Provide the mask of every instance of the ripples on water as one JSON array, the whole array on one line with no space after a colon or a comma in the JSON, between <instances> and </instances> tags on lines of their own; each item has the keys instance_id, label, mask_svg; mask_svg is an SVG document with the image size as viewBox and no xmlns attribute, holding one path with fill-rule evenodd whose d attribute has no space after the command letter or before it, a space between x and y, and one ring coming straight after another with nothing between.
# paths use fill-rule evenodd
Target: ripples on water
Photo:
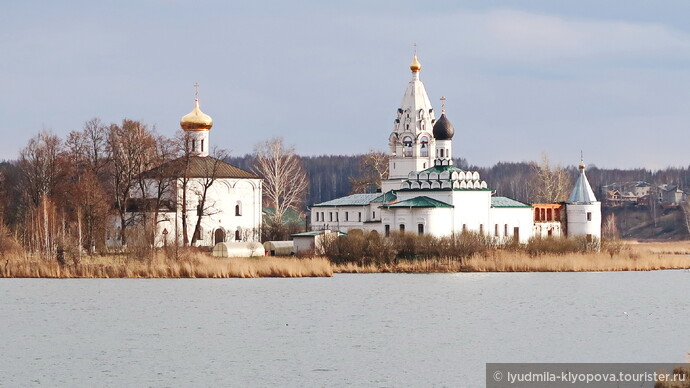
<instances>
[{"instance_id":1,"label":"ripples on water","mask_svg":"<svg viewBox=\"0 0 690 388\"><path fill-rule=\"evenodd\" d=\"M690 273L681 271L656 272L452 274L411 275L401 274L339 275L330 278L302 279L143 280L125 279L46 280L42 279L0 279L0 320L2 331L0 346L0 385L11 386L470 386L484 386L485 362L683 362L690 347Z\"/></svg>"}]
</instances>

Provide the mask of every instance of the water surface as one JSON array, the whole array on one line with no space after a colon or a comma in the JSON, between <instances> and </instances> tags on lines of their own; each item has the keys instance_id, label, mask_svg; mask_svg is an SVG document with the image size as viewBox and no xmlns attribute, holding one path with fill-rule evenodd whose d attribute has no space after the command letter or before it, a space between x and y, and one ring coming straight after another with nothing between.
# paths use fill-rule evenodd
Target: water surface
<instances>
[{"instance_id":1,"label":"water surface","mask_svg":"<svg viewBox=\"0 0 690 388\"><path fill-rule=\"evenodd\" d=\"M690 348L690 271L659 271L655 272L438 274L422 275L393 274L337 275L332 278L275 279L83 279L0 279L0 323L3 331L0 343L0 385L13 386L484 386L485 362L686 362Z\"/></svg>"}]
</instances>

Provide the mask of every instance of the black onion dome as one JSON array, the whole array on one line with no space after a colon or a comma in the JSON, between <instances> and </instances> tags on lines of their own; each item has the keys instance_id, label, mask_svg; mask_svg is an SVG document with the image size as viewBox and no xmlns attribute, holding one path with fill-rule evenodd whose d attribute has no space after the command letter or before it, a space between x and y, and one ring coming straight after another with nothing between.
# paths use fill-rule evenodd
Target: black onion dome
<instances>
[{"instance_id":1,"label":"black onion dome","mask_svg":"<svg viewBox=\"0 0 690 388\"><path fill-rule=\"evenodd\" d=\"M452 140L454 133L454 128L450 121L449 121L444 113L436 122L433 127L433 135L436 140Z\"/></svg>"}]
</instances>

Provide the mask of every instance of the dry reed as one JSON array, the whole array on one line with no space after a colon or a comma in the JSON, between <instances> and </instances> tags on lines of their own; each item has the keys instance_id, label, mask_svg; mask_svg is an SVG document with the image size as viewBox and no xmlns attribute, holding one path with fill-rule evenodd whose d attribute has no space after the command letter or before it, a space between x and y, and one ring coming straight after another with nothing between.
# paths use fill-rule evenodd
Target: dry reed
<instances>
[{"instance_id":1,"label":"dry reed","mask_svg":"<svg viewBox=\"0 0 690 388\"><path fill-rule=\"evenodd\" d=\"M272 257L219 259L200 253L192 253L179 260L168 259L161 254L156 254L152 260L133 260L118 256L98 256L83 259L79 264L62 266L53 260L49 261L30 255L21 256L3 257L6 261L0 264L0 277L31 278L245 278L268 277L330 277L333 273L329 260L322 258L301 259Z\"/></svg>"},{"instance_id":2,"label":"dry reed","mask_svg":"<svg viewBox=\"0 0 690 388\"><path fill-rule=\"evenodd\" d=\"M497 249L479 253L467 258L453 258L413 260L399 260L389 263L345 263L333 264L334 273L361 273L394 272L408 273L457 272L574 272L597 271L642 271L672 269L690 269L690 257L675 252L683 252L683 247L690 247L689 243L636 243L626 245L617 253L612 255L607 252L592 252L532 255L525 252L501 249Z\"/></svg>"}]
</instances>

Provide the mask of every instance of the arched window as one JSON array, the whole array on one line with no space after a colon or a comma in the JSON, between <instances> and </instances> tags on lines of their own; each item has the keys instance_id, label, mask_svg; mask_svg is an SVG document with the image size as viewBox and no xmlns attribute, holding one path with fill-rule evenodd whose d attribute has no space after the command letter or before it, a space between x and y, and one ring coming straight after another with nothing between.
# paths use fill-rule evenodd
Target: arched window
<instances>
[{"instance_id":1,"label":"arched window","mask_svg":"<svg viewBox=\"0 0 690 388\"><path fill-rule=\"evenodd\" d=\"M235 207L235 216L241 216L242 214L242 209L241 202L238 202Z\"/></svg>"},{"instance_id":2,"label":"arched window","mask_svg":"<svg viewBox=\"0 0 690 388\"><path fill-rule=\"evenodd\" d=\"M204 152L204 139L201 139L201 152Z\"/></svg>"},{"instance_id":3,"label":"arched window","mask_svg":"<svg viewBox=\"0 0 690 388\"><path fill-rule=\"evenodd\" d=\"M412 155L412 138L408 136L406 136L403 140L403 156L406 157L411 157Z\"/></svg>"},{"instance_id":4,"label":"arched window","mask_svg":"<svg viewBox=\"0 0 690 388\"><path fill-rule=\"evenodd\" d=\"M428 138L425 136L421 138L421 144L420 155L423 157L428 157Z\"/></svg>"},{"instance_id":5,"label":"arched window","mask_svg":"<svg viewBox=\"0 0 690 388\"><path fill-rule=\"evenodd\" d=\"M196 151L196 141L194 138L192 141L192 151Z\"/></svg>"},{"instance_id":6,"label":"arched window","mask_svg":"<svg viewBox=\"0 0 690 388\"><path fill-rule=\"evenodd\" d=\"M237 241L241 241L241 232L239 229L235 231L235 240Z\"/></svg>"}]
</instances>

